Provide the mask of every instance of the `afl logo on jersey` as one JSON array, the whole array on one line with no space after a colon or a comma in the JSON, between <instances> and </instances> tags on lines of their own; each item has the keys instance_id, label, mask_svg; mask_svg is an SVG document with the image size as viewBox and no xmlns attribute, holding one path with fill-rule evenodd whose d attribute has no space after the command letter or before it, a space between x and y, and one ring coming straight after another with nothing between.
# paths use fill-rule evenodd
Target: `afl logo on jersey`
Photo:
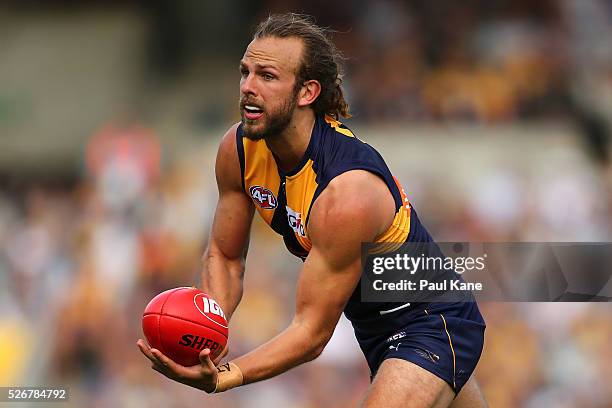
<instances>
[{"instance_id":1,"label":"afl logo on jersey","mask_svg":"<svg viewBox=\"0 0 612 408\"><path fill-rule=\"evenodd\" d=\"M266 209L275 209L277 206L277 200L273 193L268 189L261 186L256 185L249 188L249 192L252 198L261 208Z\"/></svg>"}]
</instances>

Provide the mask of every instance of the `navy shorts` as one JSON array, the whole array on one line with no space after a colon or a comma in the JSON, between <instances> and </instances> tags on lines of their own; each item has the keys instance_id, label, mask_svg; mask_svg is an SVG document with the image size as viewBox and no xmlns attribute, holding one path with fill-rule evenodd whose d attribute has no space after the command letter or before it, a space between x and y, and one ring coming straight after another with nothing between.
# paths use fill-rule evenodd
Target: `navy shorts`
<instances>
[{"instance_id":1,"label":"navy shorts","mask_svg":"<svg viewBox=\"0 0 612 408\"><path fill-rule=\"evenodd\" d=\"M367 360L373 380L379 367L386 358L397 358L411 362L427 370L445 381L458 393L471 376L482 353L484 339L485 323L475 302L463 303L433 303L421 304L367 321L353 321L356 337Z\"/></svg>"}]
</instances>

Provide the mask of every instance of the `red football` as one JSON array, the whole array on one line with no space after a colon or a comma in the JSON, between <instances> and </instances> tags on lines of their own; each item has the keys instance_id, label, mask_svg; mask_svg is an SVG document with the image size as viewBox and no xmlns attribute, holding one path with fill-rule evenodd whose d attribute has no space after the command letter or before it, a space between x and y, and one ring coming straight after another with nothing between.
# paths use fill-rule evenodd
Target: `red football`
<instances>
[{"instance_id":1,"label":"red football","mask_svg":"<svg viewBox=\"0 0 612 408\"><path fill-rule=\"evenodd\" d=\"M228 324L221 308L216 302L203 292L193 287L181 287L165 291L153 298L145 308L142 323L145 336L150 346L157 349L170 358L181 365L188 366L199 364L199 352L205 348L209 348L213 359L219 355L227 344L228 332Z\"/></svg>"}]
</instances>

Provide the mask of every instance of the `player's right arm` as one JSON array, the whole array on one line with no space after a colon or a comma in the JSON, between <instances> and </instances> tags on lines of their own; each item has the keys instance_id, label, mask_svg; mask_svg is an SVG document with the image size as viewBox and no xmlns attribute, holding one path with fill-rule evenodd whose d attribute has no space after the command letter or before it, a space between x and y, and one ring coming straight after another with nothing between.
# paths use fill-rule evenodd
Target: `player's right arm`
<instances>
[{"instance_id":1,"label":"player's right arm","mask_svg":"<svg viewBox=\"0 0 612 408\"><path fill-rule=\"evenodd\" d=\"M227 131L222 140L219 147L216 160L215 170L219 196L211 231L207 247L202 258L203 266L201 274L201 289L217 301L221 306L228 321L241 300L243 289L242 283L249 240L250 228L254 212L254 207L252 202L244 192L242 185L242 178L236 144L237 123Z\"/></svg>"}]
</instances>

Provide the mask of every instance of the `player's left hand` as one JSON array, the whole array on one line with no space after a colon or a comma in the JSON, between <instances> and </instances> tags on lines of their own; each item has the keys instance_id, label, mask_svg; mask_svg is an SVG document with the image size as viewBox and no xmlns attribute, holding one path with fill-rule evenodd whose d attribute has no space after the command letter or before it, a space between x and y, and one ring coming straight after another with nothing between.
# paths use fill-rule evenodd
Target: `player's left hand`
<instances>
[{"instance_id":1,"label":"player's left hand","mask_svg":"<svg viewBox=\"0 0 612 408\"><path fill-rule=\"evenodd\" d=\"M183 366L175 362L156 349L149 347L144 340L138 339L137 345L141 352L150 360L152 364L151 368L169 378L176 381L192 387L200 389L208 393L213 392L216 388L218 371L216 367L220 361L228 352L227 346L218 357L213 360L210 357L210 349L204 349L199 353L200 364L189 367Z\"/></svg>"}]
</instances>

